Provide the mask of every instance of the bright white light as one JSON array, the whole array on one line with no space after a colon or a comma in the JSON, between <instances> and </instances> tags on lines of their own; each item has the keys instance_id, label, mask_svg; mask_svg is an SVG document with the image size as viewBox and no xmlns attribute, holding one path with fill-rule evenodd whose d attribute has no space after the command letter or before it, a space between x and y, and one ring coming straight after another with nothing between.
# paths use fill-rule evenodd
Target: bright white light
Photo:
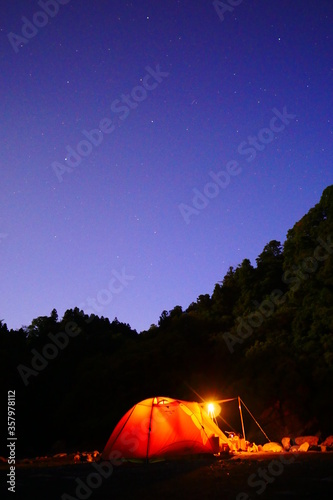
<instances>
[{"instance_id":1,"label":"bright white light","mask_svg":"<svg viewBox=\"0 0 333 500\"><path fill-rule=\"evenodd\" d=\"M214 413L214 405L213 403L209 403L208 406L208 413L209 415L213 415Z\"/></svg>"},{"instance_id":2,"label":"bright white light","mask_svg":"<svg viewBox=\"0 0 333 500\"><path fill-rule=\"evenodd\" d=\"M207 403L206 403L205 407L208 414L213 420L220 414L221 410L221 408L219 404L211 402Z\"/></svg>"}]
</instances>

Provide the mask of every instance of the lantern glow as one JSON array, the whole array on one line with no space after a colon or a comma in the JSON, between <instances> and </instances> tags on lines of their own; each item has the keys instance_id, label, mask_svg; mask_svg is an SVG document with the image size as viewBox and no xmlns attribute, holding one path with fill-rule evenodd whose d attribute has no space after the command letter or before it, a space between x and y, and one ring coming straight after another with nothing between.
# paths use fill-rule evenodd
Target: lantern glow
<instances>
[{"instance_id":1,"label":"lantern glow","mask_svg":"<svg viewBox=\"0 0 333 500\"><path fill-rule=\"evenodd\" d=\"M209 403L208 406L208 414L211 416L215 415L214 414L214 405L213 403Z\"/></svg>"},{"instance_id":2,"label":"lantern glow","mask_svg":"<svg viewBox=\"0 0 333 500\"><path fill-rule=\"evenodd\" d=\"M214 420L216 417L216 416L220 414L221 410L221 408L219 404L211 402L210 402L206 404L206 410L209 416Z\"/></svg>"}]
</instances>

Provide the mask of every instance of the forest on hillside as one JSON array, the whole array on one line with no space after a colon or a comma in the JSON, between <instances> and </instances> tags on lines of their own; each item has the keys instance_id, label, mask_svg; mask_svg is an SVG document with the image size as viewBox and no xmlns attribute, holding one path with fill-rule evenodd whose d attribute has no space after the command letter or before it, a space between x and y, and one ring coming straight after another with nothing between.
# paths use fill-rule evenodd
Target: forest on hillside
<instances>
[{"instance_id":1,"label":"forest on hillside","mask_svg":"<svg viewBox=\"0 0 333 500\"><path fill-rule=\"evenodd\" d=\"M9 389L16 390L17 433L19 440L18 455L25 456L87 448L102 449L117 421L136 402L155 395L199 401L199 397L221 399L240 395L258 419L272 440L281 439L285 435L308 433L332 434L333 336L333 185L324 190L319 202L288 231L283 245L277 240L269 241L257 258L255 266L246 258L235 268L231 267L215 286L211 294L201 295L184 310L178 304L171 310L162 312L156 325L152 325L149 330L138 333L127 324L94 315L88 315L77 308L67 310L61 320L55 309L49 315L33 319L30 325L16 330L8 330L4 318L0 323L1 383L3 396ZM228 422L237 425L236 409L223 404L220 426L224 431ZM258 439L254 429L249 422L250 437Z\"/></svg>"}]
</instances>

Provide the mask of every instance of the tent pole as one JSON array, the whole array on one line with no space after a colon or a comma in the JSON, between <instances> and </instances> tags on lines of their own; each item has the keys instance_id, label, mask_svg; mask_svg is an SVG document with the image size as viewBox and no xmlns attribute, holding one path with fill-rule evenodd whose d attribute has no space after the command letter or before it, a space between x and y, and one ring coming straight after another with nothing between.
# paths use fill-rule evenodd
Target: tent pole
<instances>
[{"instance_id":1,"label":"tent pole","mask_svg":"<svg viewBox=\"0 0 333 500\"><path fill-rule=\"evenodd\" d=\"M240 401L243 403L243 404L245 408L248 412L261 431L267 439L270 443L271 442L267 435L262 428L258 422L247 407L243 400Z\"/></svg>"},{"instance_id":2,"label":"tent pole","mask_svg":"<svg viewBox=\"0 0 333 500\"><path fill-rule=\"evenodd\" d=\"M153 396L152 400L152 404L150 416L149 425L148 433L147 446L146 462L148 465L149 459L149 447L150 441L151 425L153 409L154 401L155 398Z\"/></svg>"},{"instance_id":3,"label":"tent pole","mask_svg":"<svg viewBox=\"0 0 333 500\"><path fill-rule=\"evenodd\" d=\"M240 415L242 428L243 436L244 440L246 440L244 425L242 413L241 404L241 400L239 396L238 397L238 402Z\"/></svg>"}]
</instances>

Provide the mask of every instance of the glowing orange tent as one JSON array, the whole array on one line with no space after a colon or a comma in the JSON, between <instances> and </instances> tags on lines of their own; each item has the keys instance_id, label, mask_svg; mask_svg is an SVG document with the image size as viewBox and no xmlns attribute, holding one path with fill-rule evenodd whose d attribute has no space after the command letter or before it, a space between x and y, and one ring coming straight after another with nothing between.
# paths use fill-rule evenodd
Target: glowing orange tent
<instances>
[{"instance_id":1,"label":"glowing orange tent","mask_svg":"<svg viewBox=\"0 0 333 500\"><path fill-rule=\"evenodd\" d=\"M161 457L203 453L214 454L221 450L223 444L228 446L228 439L215 423L205 410L202 405L196 402L187 402L164 397L153 397L145 400L133 406L120 420L113 431L102 453L102 458L106 460L114 458L134 459L142 459L147 460Z\"/></svg>"}]
</instances>

